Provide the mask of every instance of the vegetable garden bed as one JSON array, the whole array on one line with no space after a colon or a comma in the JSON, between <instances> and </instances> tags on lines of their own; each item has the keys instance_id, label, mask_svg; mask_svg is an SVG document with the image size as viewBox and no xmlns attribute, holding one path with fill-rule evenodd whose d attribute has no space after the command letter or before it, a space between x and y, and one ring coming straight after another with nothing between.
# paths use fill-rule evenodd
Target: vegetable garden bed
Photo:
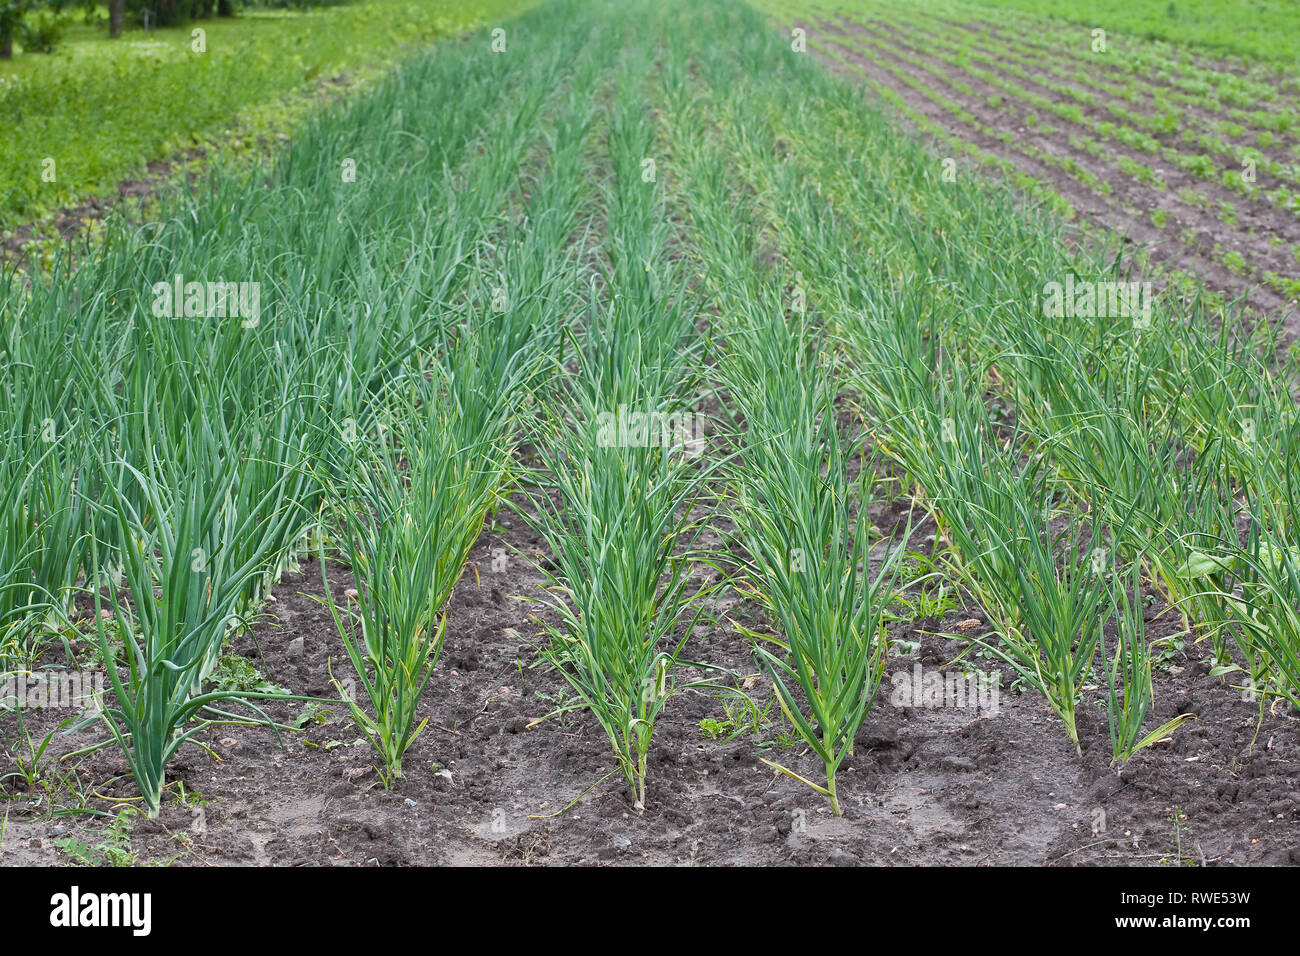
<instances>
[{"instance_id":1,"label":"vegetable garden bed","mask_svg":"<svg viewBox=\"0 0 1300 956\"><path fill-rule=\"evenodd\" d=\"M409 61L366 93L316 116L270 167L223 172L146 223L117 218L75 269L2 273L0 671L25 682L101 674L102 713L7 698L0 786L0 859L14 863L326 864L615 863L1214 865L1297 863L1300 655L1296 370L1275 315L1241 316L1212 295L1128 272L1009 189L951 169L754 10L738 2L620 4L557 0Z\"/></svg>"}]
</instances>

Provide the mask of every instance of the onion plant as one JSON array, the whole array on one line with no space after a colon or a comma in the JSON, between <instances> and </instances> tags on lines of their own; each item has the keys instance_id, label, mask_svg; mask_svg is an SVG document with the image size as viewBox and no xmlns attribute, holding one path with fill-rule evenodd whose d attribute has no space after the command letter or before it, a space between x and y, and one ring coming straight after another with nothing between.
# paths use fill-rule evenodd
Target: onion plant
<instances>
[{"instance_id":1,"label":"onion plant","mask_svg":"<svg viewBox=\"0 0 1300 956\"><path fill-rule=\"evenodd\" d=\"M1285 435L1295 420L1295 360L1276 361L1270 332L1241 334L1236 315L1202 296L1154 298L1149 326L1129 315L1047 316L1040 307L1044 284L1067 275L1124 281L1110 255L1063 244L1049 223L1017 213L1009 196L964 177L940 185L933 156L888 136L868 105L801 69L807 57L780 57L757 41L742 53L707 52L686 33L670 43L678 59L665 67L677 89L688 90L682 63L710 79L710 97L695 96L672 117L677 136L673 157L696 178L687 186L697 224L706 230L735 210L742 213L733 245L713 235L708 250L728 266L709 264L709 276L774 250L803 272L803 285L851 352L864 410L877 447L900 466L950 537L981 603L997 610L997 627L1033 638L1021 620L1021 584L1012 543L1045 556L1058 550L1078 566L1078 548L1043 538L1049 515L1007 523L997 536L959 516L1013 513L1028 468L1040 468L1044 504L1076 512L1095 529L1104 528L1111 561L1136 562L1198 631L1213 638L1220 673L1237 661L1254 674L1272 671L1274 654L1287 658L1288 583L1285 568L1295 539L1293 522L1280 512L1259 520L1258 544L1238 542L1238 530L1286 496L1253 477L1257 454L1284 466L1296 458ZM747 55L771 54L773 83L743 72ZM1086 566L1062 573L1061 588L1083 587L1088 573ZM987 460L1006 459L1006 478L985 481ZM945 419L958 442L939 438ZM964 375L947 356L959 356L971 371ZM971 404L969 422L952 398ZM980 445L967 445L962 432L977 434ZM763 217L752 222L742 214L751 207ZM845 260L845 248L870 251ZM702 160L714 149L727 159ZM993 404L1006 412L995 422Z\"/></svg>"},{"instance_id":2,"label":"onion plant","mask_svg":"<svg viewBox=\"0 0 1300 956\"><path fill-rule=\"evenodd\" d=\"M987 414L967 372L952 366L950 383L940 366L938 380L925 380L925 350L934 348L892 322L879 327L891 334L882 351L895 359L866 368L859 376L866 397L888 433L883 447L919 482L940 526L954 544L945 562L988 613L1000 640L984 645L1013 668L1027 684L1038 689L1065 724L1071 740L1081 753L1075 722L1076 705L1082 688L1088 681L1104 618L1103 605L1108 596L1107 579L1079 552L1086 542L1097 540L1098 526L1085 538L1076 519L1055 535L1050 530L1052 495L1050 475L1041 456L1030 455L1024 466L1015 464L1016 435L1010 435L1005 449L986 422Z\"/></svg>"},{"instance_id":3,"label":"onion plant","mask_svg":"<svg viewBox=\"0 0 1300 956\"><path fill-rule=\"evenodd\" d=\"M1234 540L1194 555L1189 567L1211 598L1226 608L1226 625L1236 637L1243 665L1223 662L1212 673L1224 675L1245 671L1247 691L1256 698L1281 697L1300 709L1300 546L1296 544L1295 527L1300 514L1300 498L1295 477L1282 460L1269 455L1256 458L1251 464L1250 496L1245 511L1246 529L1244 545Z\"/></svg>"},{"instance_id":4,"label":"onion plant","mask_svg":"<svg viewBox=\"0 0 1300 956\"><path fill-rule=\"evenodd\" d=\"M380 772L387 783L402 775L402 759L428 722L416 720L421 696L436 666L446 628L444 607L466 564L467 557L501 491L512 447L515 387L532 366L498 356L494 363L489 339L499 342L498 329L489 329L452 347L449 361L399 380L383 395L382 411L357 437L353 459L332 491L332 512L340 531L341 549L356 578L356 597L340 610L325 579L330 608L370 711L337 684L354 718L381 761Z\"/></svg>"},{"instance_id":5,"label":"onion plant","mask_svg":"<svg viewBox=\"0 0 1300 956\"><path fill-rule=\"evenodd\" d=\"M85 454L75 448L81 439L70 431L55 435L56 423L51 419L28 424L16 413L0 452L0 672L5 669L5 659L30 661L39 653L32 639L42 626L64 620L82 563L86 507L77 492L77 476Z\"/></svg>"},{"instance_id":6,"label":"onion plant","mask_svg":"<svg viewBox=\"0 0 1300 956\"><path fill-rule=\"evenodd\" d=\"M1252 525L1247 543L1236 558L1241 599L1229 598L1228 604L1233 614L1232 624L1249 636L1251 650L1259 653L1259 660L1249 670L1250 690L1262 697L1272 696L1283 697L1300 710L1300 550L1294 537L1284 537L1275 526L1264 519ZM1219 673L1228 673L1232 668L1220 668ZM1267 505L1259 508L1266 513Z\"/></svg>"},{"instance_id":7,"label":"onion plant","mask_svg":"<svg viewBox=\"0 0 1300 956\"><path fill-rule=\"evenodd\" d=\"M849 475L854 456L839 432L832 376L818 358L818 341L801 313L786 320L777 308L732 331L718 370L745 424L727 513L735 528L729 536L744 554L736 587L757 600L777 634L740 628L755 644L757 658L772 680L781 709L824 767L824 787L772 761L764 761L825 795L835 816L841 813L835 778L876 695L887 658L885 609L893 593L892 578L903 547L888 547L873 576L868 513L873 470L862 460L856 480Z\"/></svg>"},{"instance_id":8,"label":"onion plant","mask_svg":"<svg viewBox=\"0 0 1300 956\"><path fill-rule=\"evenodd\" d=\"M655 722L673 692L708 681L679 681L680 654L712 588L693 579L703 523L690 512L713 460L701 461L698 411L692 408L698 376L697 316L682 270L667 254L672 231L661 188L642 176L644 158L655 155L652 126L645 123L645 73L650 69L648 49L632 48L616 74L617 103L607 136L614 176L600 187L609 218L602 253L608 301L600 302L595 284L577 343L576 366L561 378L559 392L535 433L540 460L527 518L545 539L555 562L548 570L555 623L546 625L545 655L593 713L606 734L635 806L644 810L647 797L646 764Z\"/></svg>"},{"instance_id":9,"label":"onion plant","mask_svg":"<svg viewBox=\"0 0 1300 956\"><path fill-rule=\"evenodd\" d=\"M1289 390L1273 386L1259 416L1268 422L1269 439L1237 443L1246 447L1242 469L1248 491L1246 508L1247 530L1245 546L1236 549L1242 602L1230 601L1236 626L1252 637L1251 648L1269 663L1267 687L1257 677L1256 686L1289 700L1300 709L1300 529L1300 476L1296 475L1295 462L1300 452L1300 414Z\"/></svg>"},{"instance_id":10,"label":"onion plant","mask_svg":"<svg viewBox=\"0 0 1300 956\"><path fill-rule=\"evenodd\" d=\"M1098 554L1099 528L1084 536L1079 520L1068 519L1063 529L1054 534L1048 529L1050 515L1042 484L1020 480L1017 490L985 499L1005 506L994 510L976 504L967 513L948 507L949 526L963 566L978 593L998 595L989 610L1000 618L999 643L986 646L1011 666L1027 684L1043 693L1049 705L1065 723L1067 733L1081 755L1075 719L1077 703L1084 685L1090 682L1093 659L1101 637L1109 591L1104 565L1082 552L1088 544ZM1002 555L1001 568L1010 569L1010 577L987 573L984 557L990 552ZM968 534L973 524L982 525L983 535ZM940 499L939 508L953 504Z\"/></svg>"},{"instance_id":11,"label":"onion plant","mask_svg":"<svg viewBox=\"0 0 1300 956\"><path fill-rule=\"evenodd\" d=\"M1122 766L1137 752L1164 738L1192 715L1180 714L1144 735L1143 726L1153 700L1152 671L1149 645L1146 639L1144 613L1140 589L1141 575L1140 564L1135 562L1127 572L1116 571L1112 580L1111 614L1116 634L1114 654L1103 653L1106 682L1108 723L1114 765Z\"/></svg>"},{"instance_id":12,"label":"onion plant","mask_svg":"<svg viewBox=\"0 0 1300 956\"><path fill-rule=\"evenodd\" d=\"M1015 403L1017 429L1041 448L1056 484L1069 491L1076 506L1090 510L1112 528L1124 527L1124 537L1111 542L1118 561L1142 553L1171 604L1196 620L1198 628L1215 638L1217 657L1225 661L1228 651L1222 640L1226 611L1212 594L1189 579L1187 571L1197 552L1215 547L1234 533L1235 507L1230 482L1230 444L1176 413L1194 399L1169 366L1156 361L1170 333L1141 337L1131 329L1113 329L1097 343L1070 323L1012 321L1006 317L994 324L1006 347L997 356L998 368L1011 379L1003 389ZM1195 381L1196 396L1203 400L1204 383Z\"/></svg>"},{"instance_id":13,"label":"onion plant","mask_svg":"<svg viewBox=\"0 0 1300 956\"><path fill-rule=\"evenodd\" d=\"M28 509L28 497L25 490L30 480L30 469L22 434L12 432L5 436L0 452L0 680L11 669L22 665L33 618L49 604L45 596L35 592L30 570L43 544Z\"/></svg>"},{"instance_id":14,"label":"onion plant","mask_svg":"<svg viewBox=\"0 0 1300 956\"><path fill-rule=\"evenodd\" d=\"M636 809L646 808L646 762L656 720L669 698L684 686L677 672L681 650L703 609L690 603L708 592L691 575L702 525L689 514L701 486L699 414L692 406L698 374L697 315L680 268L666 254L672 231L661 186L642 178L644 157L656 155L652 124L644 123L648 49L629 49L614 77L616 101L607 139L614 175L599 184L607 219L602 247L603 289L595 284L577 344L576 369L558 379L560 387L537 435L544 443L537 481L554 489L555 496L534 493L531 520L550 546L555 563L548 569L557 624L547 627L548 641L542 652L572 686L603 727Z\"/></svg>"},{"instance_id":15,"label":"onion plant","mask_svg":"<svg viewBox=\"0 0 1300 956\"><path fill-rule=\"evenodd\" d=\"M239 496L247 463L236 451L239 438L213 418L194 420L185 426L186 449L154 442L150 435L164 433L156 424L160 409L142 411L141 435L146 453L143 470L121 459L105 461L104 472L108 480L105 498L93 504L114 519L123 561L124 590L109 580L95 581L94 598L98 641L116 702L105 705L103 716L129 763L149 817L157 817L167 764L174 754L222 712L214 705L240 700L264 717L250 699L284 695L228 690L202 691L199 687L229 628L241 590L278 558L278 550L297 533L304 516L286 491L292 476L287 471L255 497ZM107 623L98 612L104 603L103 587L125 645L120 651L109 637Z\"/></svg>"},{"instance_id":16,"label":"onion plant","mask_svg":"<svg viewBox=\"0 0 1300 956\"><path fill-rule=\"evenodd\" d=\"M591 711L605 732L636 807L644 810L647 798L646 763L656 718L675 692L703 683L678 681L681 651L705 609L701 601L710 589L692 580L691 570L700 556L695 546L704 524L689 514L703 479L683 452L665 446L627 447L606 443L594 409L586 416L556 421L548 437L554 443L540 452L557 494L555 499L535 493L531 496L538 515L528 516L549 547L555 565L547 571L555 598L549 602L557 623L544 625L549 639L542 652Z\"/></svg>"}]
</instances>

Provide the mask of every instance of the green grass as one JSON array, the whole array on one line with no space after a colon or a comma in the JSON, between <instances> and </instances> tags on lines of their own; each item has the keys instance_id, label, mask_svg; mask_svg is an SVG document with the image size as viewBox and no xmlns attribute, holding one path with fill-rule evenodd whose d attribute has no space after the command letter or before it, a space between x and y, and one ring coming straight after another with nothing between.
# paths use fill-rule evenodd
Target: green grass
<instances>
[{"instance_id":1,"label":"green grass","mask_svg":"<svg viewBox=\"0 0 1300 956\"><path fill-rule=\"evenodd\" d=\"M1300 9L1292 4L1262 0L1216 0L1210 3L1187 0L1091 0L1084 4L1064 5L1045 0L967 0L973 4L992 10L1008 10L1068 21L1089 28L1103 28L1112 33L1126 34L1143 39L1202 46L1214 51L1234 54L1249 59L1266 59L1293 65L1300 50Z\"/></svg>"},{"instance_id":2,"label":"green grass","mask_svg":"<svg viewBox=\"0 0 1300 956\"><path fill-rule=\"evenodd\" d=\"M417 47L506 18L527 4L511 1L424 3L408 0L369 0L306 12L249 10L232 19L220 18L181 28L126 32L118 42L82 27L51 55L31 54L0 65L0 125L17 133L0 140L0 230L46 214L77 199L111 192L120 180L143 175L146 164L194 147L234 156L253 150L259 136L273 136L304 116L312 103L285 99L289 94L310 90L316 83L392 62ZM193 53L191 31L195 26L206 31L206 53ZM44 180L51 159L54 182Z\"/></svg>"},{"instance_id":3,"label":"green grass","mask_svg":"<svg viewBox=\"0 0 1300 956\"><path fill-rule=\"evenodd\" d=\"M1063 41L1075 49L1091 53L1092 29L1105 29L1107 36L1107 53L1097 55L1124 56L1131 52L1132 41L1189 46L1205 55L1235 55L1253 66L1255 60L1272 69L1293 70L1299 46L1300 11L1292 4L1270 0L1139 0L1133 4L1119 0L1096 0L1067 6L1044 0L945 0L920 4L907 0L821 0L815 7L850 14L868 9L890 8L911 14L923 13L960 19L981 18L1018 40L1017 33L1025 39ZM1040 20L1042 27L1025 37L1023 30Z\"/></svg>"}]
</instances>

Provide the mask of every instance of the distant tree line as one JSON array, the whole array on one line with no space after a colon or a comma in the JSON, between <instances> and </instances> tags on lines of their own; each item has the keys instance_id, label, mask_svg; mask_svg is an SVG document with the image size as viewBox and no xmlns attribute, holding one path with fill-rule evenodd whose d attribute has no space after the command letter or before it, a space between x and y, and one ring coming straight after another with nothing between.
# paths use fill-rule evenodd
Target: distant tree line
<instances>
[{"instance_id":1,"label":"distant tree line","mask_svg":"<svg viewBox=\"0 0 1300 956\"><path fill-rule=\"evenodd\" d=\"M120 37L125 26L169 27L214 17L232 17L238 7L254 5L284 8L301 8L333 5L347 0L211 0L0 0L0 60L12 59L15 42L28 52L51 52L61 37L68 23L80 13L88 24L107 20L108 34L114 38ZM103 12L106 1L107 17Z\"/></svg>"}]
</instances>

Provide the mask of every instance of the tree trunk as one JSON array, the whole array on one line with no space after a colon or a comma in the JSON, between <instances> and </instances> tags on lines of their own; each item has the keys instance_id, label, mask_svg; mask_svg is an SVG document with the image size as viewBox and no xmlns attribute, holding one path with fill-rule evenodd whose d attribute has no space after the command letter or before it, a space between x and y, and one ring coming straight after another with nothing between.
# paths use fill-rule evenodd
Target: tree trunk
<instances>
[{"instance_id":1,"label":"tree trunk","mask_svg":"<svg viewBox=\"0 0 1300 956\"><path fill-rule=\"evenodd\" d=\"M13 29L9 28L0 33L0 60L11 60L13 56Z\"/></svg>"},{"instance_id":2,"label":"tree trunk","mask_svg":"<svg viewBox=\"0 0 1300 956\"><path fill-rule=\"evenodd\" d=\"M111 38L120 38L123 27L125 0L109 0L109 25Z\"/></svg>"},{"instance_id":3,"label":"tree trunk","mask_svg":"<svg viewBox=\"0 0 1300 956\"><path fill-rule=\"evenodd\" d=\"M227 17L233 16L233 0L218 0L217 10L218 16Z\"/></svg>"}]
</instances>

